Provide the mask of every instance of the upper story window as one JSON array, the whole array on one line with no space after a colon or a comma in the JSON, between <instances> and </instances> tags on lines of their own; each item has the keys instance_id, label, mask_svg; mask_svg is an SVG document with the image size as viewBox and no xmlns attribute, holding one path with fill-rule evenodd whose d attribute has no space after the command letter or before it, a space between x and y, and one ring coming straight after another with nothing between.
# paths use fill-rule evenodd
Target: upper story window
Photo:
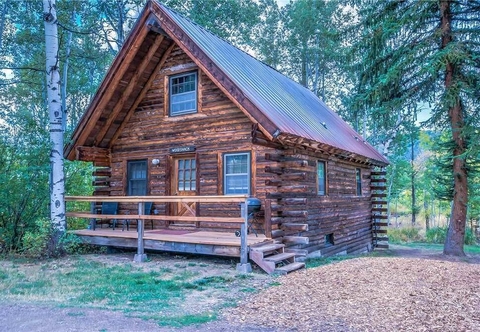
<instances>
[{"instance_id":1,"label":"upper story window","mask_svg":"<svg viewBox=\"0 0 480 332\"><path fill-rule=\"evenodd\" d=\"M127 194L130 196L145 196L147 193L147 160L137 160L135 161L128 161L127 166Z\"/></svg>"},{"instance_id":2,"label":"upper story window","mask_svg":"<svg viewBox=\"0 0 480 332\"><path fill-rule=\"evenodd\" d=\"M362 189L361 174L361 170L360 168L356 168L356 192L357 196L362 196Z\"/></svg>"},{"instance_id":3,"label":"upper story window","mask_svg":"<svg viewBox=\"0 0 480 332\"><path fill-rule=\"evenodd\" d=\"M323 161L317 161L317 178L318 184L317 191L318 195L326 195L326 163Z\"/></svg>"},{"instance_id":4,"label":"upper story window","mask_svg":"<svg viewBox=\"0 0 480 332\"><path fill-rule=\"evenodd\" d=\"M169 79L169 86L170 116L174 116L193 113L197 113L197 71L188 73L171 76Z\"/></svg>"},{"instance_id":5,"label":"upper story window","mask_svg":"<svg viewBox=\"0 0 480 332\"><path fill-rule=\"evenodd\" d=\"M250 194L250 153L233 153L231 154L224 154L224 194Z\"/></svg>"}]
</instances>

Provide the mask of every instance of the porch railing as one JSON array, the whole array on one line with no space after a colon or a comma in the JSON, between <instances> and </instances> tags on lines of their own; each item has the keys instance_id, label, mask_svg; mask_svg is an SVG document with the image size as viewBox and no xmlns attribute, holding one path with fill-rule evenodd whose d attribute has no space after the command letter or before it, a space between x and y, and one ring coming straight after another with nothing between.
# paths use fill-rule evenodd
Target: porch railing
<instances>
[{"instance_id":1,"label":"porch railing","mask_svg":"<svg viewBox=\"0 0 480 332\"><path fill-rule=\"evenodd\" d=\"M192 221L197 222L205 221L223 223L237 223L241 225L240 248L240 262L237 266L237 270L244 272L251 272L251 266L248 262L248 247L247 243L248 217L248 195L233 195L231 196L129 196L65 196L65 202L96 202L100 203L105 202L132 203L138 204L138 214L122 214L108 215L89 212L67 212L67 217L94 218L99 219L103 218L112 219L136 219L138 236L137 253L134 260L138 262L142 262L146 260L146 255L144 251L144 220ZM240 204L240 217L215 217L193 216L144 215L144 202L162 203L236 203Z\"/></svg>"}]
</instances>

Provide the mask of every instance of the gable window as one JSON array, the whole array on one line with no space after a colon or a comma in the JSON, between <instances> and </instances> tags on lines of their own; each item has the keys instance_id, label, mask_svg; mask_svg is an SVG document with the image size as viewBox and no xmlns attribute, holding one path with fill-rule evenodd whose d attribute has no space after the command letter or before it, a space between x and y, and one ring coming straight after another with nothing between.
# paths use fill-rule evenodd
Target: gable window
<instances>
[{"instance_id":1,"label":"gable window","mask_svg":"<svg viewBox=\"0 0 480 332\"><path fill-rule=\"evenodd\" d=\"M135 161L127 161L127 194L130 196L145 196L147 193L147 160L137 160Z\"/></svg>"},{"instance_id":2,"label":"gable window","mask_svg":"<svg viewBox=\"0 0 480 332\"><path fill-rule=\"evenodd\" d=\"M362 195L362 191L361 174L361 170L360 168L356 168L356 192L357 196L361 196Z\"/></svg>"},{"instance_id":3,"label":"gable window","mask_svg":"<svg viewBox=\"0 0 480 332\"><path fill-rule=\"evenodd\" d=\"M317 161L317 178L318 184L317 191L318 195L322 195L322 196L326 195L326 163L323 161Z\"/></svg>"},{"instance_id":4,"label":"gable window","mask_svg":"<svg viewBox=\"0 0 480 332\"><path fill-rule=\"evenodd\" d=\"M169 77L169 84L170 116L174 116L193 113L197 113L197 71L184 74L177 75Z\"/></svg>"},{"instance_id":5,"label":"gable window","mask_svg":"<svg viewBox=\"0 0 480 332\"><path fill-rule=\"evenodd\" d=\"M223 162L224 164L224 194L228 195L231 194L250 194L250 153L233 153L231 154L225 154Z\"/></svg>"}]
</instances>

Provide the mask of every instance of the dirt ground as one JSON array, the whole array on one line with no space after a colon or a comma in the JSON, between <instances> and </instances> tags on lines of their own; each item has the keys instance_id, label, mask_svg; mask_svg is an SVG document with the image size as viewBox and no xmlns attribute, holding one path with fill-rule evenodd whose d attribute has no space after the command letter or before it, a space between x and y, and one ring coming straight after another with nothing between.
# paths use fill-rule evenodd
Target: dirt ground
<instances>
[{"instance_id":1,"label":"dirt ground","mask_svg":"<svg viewBox=\"0 0 480 332\"><path fill-rule=\"evenodd\" d=\"M256 293L246 294L238 307L225 309L219 320L199 326L191 326L180 329L162 328L154 321L147 321L136 318L126 317L123 313L98 309L68 308L22 303L0 303L0 331L36 332L51 331L175 331L182 332L205 331L254 331L451 331L480 331L480 293L477 288L480 283L480 257L449 258L435 252L398 246L393 246L386 257L362 257L302 271L275 279L257 271L251 282L260 284L275 281L277 285ZM127 255L104 255L93 258L116 264L129 259ZM219 259L215 272L209 261L209 273L218 273L229 268L235 274L234 266L225 266L226 262ZM170 259L172 264L179 264L177 256L162 256L161 261L155 261L149 269ZM205 300L193 296L184 307L189 308ZM229 296L236 292L234 284Z\"/></svg>"}]
</instances>

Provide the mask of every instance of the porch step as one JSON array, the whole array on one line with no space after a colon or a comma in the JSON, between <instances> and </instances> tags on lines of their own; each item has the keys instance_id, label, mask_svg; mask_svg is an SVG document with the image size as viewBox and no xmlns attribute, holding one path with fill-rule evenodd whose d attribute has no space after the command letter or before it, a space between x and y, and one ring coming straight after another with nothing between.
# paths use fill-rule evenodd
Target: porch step
<instances>
[{"instance_id":1,"label":"porch step","mask_svg":"<svg viewBox=\"0 0 480 332\"><path fill-rule=\"evenodd\" d=\"M267 245L255 247L249 248L252 250L250 251L255 251L263 253L265 253L277 250L282 249L282 253L285 246L284 244L267 244Z\"/></svg>"},{"instance_id":2,"label":"porch step","mask_svg":"<svg viewBox=\"0 0 480 332\"><path fill-rule=\"evenodd\" d=\"M285 275L291 272L301 269L305 267L305 263L299 262L294 262L292 263L291 263L275 269L273 273L278 274Z\"/></svg>"},{"instance_id":3,"label":"porch step","mask_svg":"<svg viewBox=\"0 0 480 332\"><path fill-rule=\"evenodd\" d=\"M267 258L264 258L265 261L269 261L277 263L288 259L296 256L295 253L290 253L285 252L278 254L266 257Z\"/></svg>"},{"instance_id":4,"label":"porch step","mask_svg":"<svg viewBox=\"0 0 480 332\"><path fill-rule=\"evenodd\" d=\"M279 269L278 273L285 274L305 266L304 263L295 262L297 254L293 252L284 252L285 245L280 243L270 243L264 245L250 248L250 259L256 263L260 267L269 274L275 273Z\"/></svg>"}]
</instances>

